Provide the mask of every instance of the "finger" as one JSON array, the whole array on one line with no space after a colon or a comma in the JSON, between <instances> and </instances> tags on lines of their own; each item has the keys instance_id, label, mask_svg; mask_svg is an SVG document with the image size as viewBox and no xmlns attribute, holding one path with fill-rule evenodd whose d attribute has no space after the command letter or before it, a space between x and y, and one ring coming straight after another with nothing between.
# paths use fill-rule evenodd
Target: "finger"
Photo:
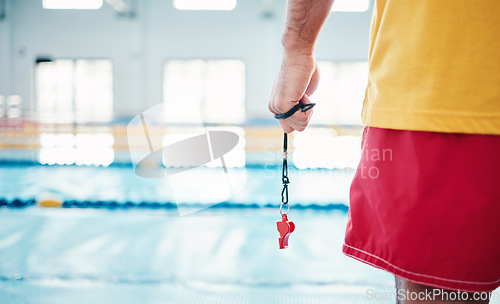
<instances>
[{"instance_id":1,"label":"finger","mask_svg":"<svg viewBox=\"0 0 500 304\"><path fill-rule=\"evenodd\" d=\"M320 72L317 64L315 61L315 68L310 80L307 88L305 92L305 95L311 96L316 90L318 86L320 77Z\"/></svg>"},{"instance_id":2,"label":"finger","mask_svg":"<svg viewBox=\"0 0 500 304\"><path fill-rule=\"evenodd\" d=\"M288 111L292 108L299 103L299 101L285 100L277 100L277 101L270 103L269 106L270 111L274 113L275 114L282 114Z\"/></svg>"},{"instance_id":3,"label":"finger","mask_svg":"<svg viewBox=\"0 0 500 304\"><path fill-rule=\"evenodd\" d=\"M300 132L304 131L305 129L308 125L309 121L312 116L310 113L309 117L306 122L298 122L291 119L294 119L290 117L284 121L288 124L287 125ZM313 109L308 110L311 111L313 111Z\"/></svg>"},{"instance_id":4,"label":"finger","mask_svg":"<svg viewBox=\"0 0 500 304\"><path fill-rule=\"evenodd\" d=\"M288 134L289 133L293 132L294 130L294 128L293 128L287 124L284 120L278 120L284 132Z\"/></svg>"},{"instance_id":5,"label":"finger","mask_svg":"<svg viewBox=\"0 0 500 304\"><path fill-rule=\"evenodd\" d=\"M312 113L313 109L312 108L307 111L309 113L298 111L288 118L283 120L280 119L279 121L284 131L287 133L294 132L292 131L296 130L300 132L303 131L308 124L311 117L312 117ZM269 107L271 111L280 114L282 114L280 110L272 108L272 104ZM305 95L304 104L309 104L311 103L307 96ZM297 113L299 117L297 120Z\"/></svg>"},{"instance_id":6,"label":"finger","mask_svg":"<svg viewBox=\"0 0 500 304\"><path fill-rule=\"evenodd\" d=\"M313 109L311 108L304 112L302 110L298 110L291 116L284 120L294 125L300 126L307 122L310 119L311 115L310 111ZM306 104L310 104L312 103L306 94L301 98L300 103ZM274 109L278 114L282 114L282 112L278 109ZM273 106L270 106L270 110L271 108ZM304 115L299 115L302 113ZM299 114L298 116L296 115Z\"/></svg>"},{"instance_id":7,"label":"finger","mask_svg":"<svg viewBox=\"0 0 500 304\"><path fill-rule=\"evenodd\" d=\"M278 80L276 80L273 86L271 94L271 97L268 103L268 109L271 113L276 114L281 114L281 112L277 110L276 103L277 105L276 95L277 97L276 89L277 91L277 84Z\"/></svg>"},{"instance_id":8,"label":"finger","mask_svg":"<svg viewBox=\"0 0 500 304\"><path fill-rule=\"evenodd\" d=\"M306 122L302 123L297 123L292 121L288 121L288 125L299 132L301 132L305 130L308 125L310 117L313 117L310 115L308 120ZM313 111L312 109L308 111ZM288 120L291 118L287 119Z\"/></svg>"},{"instance_id":9,"label":"finger","mask_svg":"<svg viewBox=\"0 0 500 304\"><path fill-rule=\"evenodd\" d=\"M312 116L313 110L312 108L304 112L300 111L295 112L292 116L287 119L286 120L288 124L289 125L293 128L298 131L303 131L308 124ZM301 101L304 104L311 104L311 102L307 95L304 95Z\"/></svg>"},{"instance_id":10,"label":"finger","mask_svg":"<svg viewBox=\"0 0 500 304\"><path fill-rule=\"evenodd\" d=\"M288 121L281 119L278 120L282 128L285 133L290 133L294 131L295 129L292 127L290 125ZM278 109L276 108L275 103L272 102L274 101L270 101L268 105L268 110L274 114L282 114L282 112Z\"/></svg>"},{"instance_id":11,"label":"finger","mask_svg":"<svg viewBox=\"0 0 500 304\"><path fill-rule=\"evenodd\" d=\"M270 111L271 112L276 115L277 114L282 114L283 112L278 109L275 101L271 101L270 103L269 101L269 105L268 107Z\"/></svg>"},{"instance_id":12,"label":"finger","mask_svg":"<svg viewBox=\"0 0 500 304\"><path fill-rule=\"evenodd\" d=\"M297 120L291 117L289 117L285 119L280 119L279 122L282 122L282 125L285 125L290 127L295 130L302 131L304 130L305 126L307 126L307 122L305 123Z\"/></svg>"},{"instance_id":13,"label":"finger","mask_svg":"<svg viewBox=\"0 0 500 304\"><path fill-rule=\"evenodd\" d=\"M299 125L295 124L292 122L288 122L288 125L294 130L298 131L299 132L303 132L301 131L305 130L305 127L303 125Z\"/></svg>"},{"instance_id":14,"label":"finger","mask_svg":"<svg viewBox=\"0 0 500 304\"><path fill-rule=\"evenodd\" d=\"M295 124L300 125L302 125L308 122L311 116L312 111L312 107L306 111L304 111L300 110L296 112L290 117L289 116L290 120L291 121ZM307 95L304 95L301 99L301 103L305 105L311 104L312 103Z\"/></svg>"}]
</instances>

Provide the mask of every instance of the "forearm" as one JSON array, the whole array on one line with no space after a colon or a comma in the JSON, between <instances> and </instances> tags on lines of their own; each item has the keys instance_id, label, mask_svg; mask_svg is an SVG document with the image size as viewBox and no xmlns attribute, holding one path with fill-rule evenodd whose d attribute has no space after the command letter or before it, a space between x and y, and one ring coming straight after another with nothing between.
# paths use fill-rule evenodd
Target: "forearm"
<instances>
[{"instance_id":1,"label":"forearm","mask_svg":"<svg viewBox=\"0 0 500 304\"><path fill-rule=\"evenodd\" d=\"M285 28L282 39L282 43L286 53L297 53L305 55L309 55L312 54L317 37L321 28L329 14L334 0L288 0L287 9L287 18Z\"/></svg>"}]
</instances>

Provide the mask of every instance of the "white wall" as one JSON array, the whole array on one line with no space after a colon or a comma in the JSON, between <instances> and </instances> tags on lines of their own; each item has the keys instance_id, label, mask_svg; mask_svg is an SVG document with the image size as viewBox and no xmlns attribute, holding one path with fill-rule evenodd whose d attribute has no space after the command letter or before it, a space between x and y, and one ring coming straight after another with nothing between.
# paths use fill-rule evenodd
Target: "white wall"
<instances>
[{"instance_id":1,"label":"white wall","mask_svg":"<svg viewBox=\"0 0 500 304\"><path fill-rule=\"evenodd\" d=\"M0 20L0 95L5 95L8 93L10 84L9 81L9 75L10 47L11 43L10 42L10 19Z\"/></svg>"},{"instance_id":2,"label":"white wall","mask_svg":"<svg viewBox=\"0 0 500 304\"><path fill-rule=\"evenodd\" d=\"M170 58L232 58L245 60L247 68L247 119L270 119L267 109L267 99L280 62L281 50L280 40L284 17L285 0L274 1L275 18L262 18L263 0L239 0L236 9L232 11L179 11L173 8L172 0L138 0L137 15L132 19L120 17L106 2L101 10L43 10L41 0L7 0L7 18L0 22L0 95L17 94L22 95L24 111L28 113L34 109L34 62L37 56L49 56L53 58L109 58L113 60L115 112L116 117L130 117L149 107L161 102L162 96L162 74L164 62ZM317 59L330 60L367 60L368 38L371 10L361 13L332 13L319 38L317 49Z\"/></svg>"}]
</instances>

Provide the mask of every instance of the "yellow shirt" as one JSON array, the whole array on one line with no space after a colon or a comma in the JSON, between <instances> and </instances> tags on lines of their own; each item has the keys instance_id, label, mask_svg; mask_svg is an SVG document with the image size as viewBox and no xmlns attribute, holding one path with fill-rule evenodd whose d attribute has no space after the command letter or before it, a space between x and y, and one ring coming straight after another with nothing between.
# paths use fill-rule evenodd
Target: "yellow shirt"
<instances>
[{"instance_id":1,"label":"yellow shirt","mask_svg":"<svg viewBox=\"0 0 500 304\"><path fill-rule=\"evenodd\" d=\"M373 12L371 31L369 59L369 81L363 106L362 119L365 125L384 128L444 132L491 134L500 134L500 0L377 0Z\"/></svg>"}]
</instances>

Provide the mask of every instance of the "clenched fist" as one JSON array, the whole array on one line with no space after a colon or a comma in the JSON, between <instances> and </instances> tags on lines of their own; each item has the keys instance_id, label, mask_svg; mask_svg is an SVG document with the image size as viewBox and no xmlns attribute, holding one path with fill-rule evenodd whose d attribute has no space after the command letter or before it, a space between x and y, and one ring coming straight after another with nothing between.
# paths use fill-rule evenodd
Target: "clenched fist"
<instances>
[{"instance_id":1,"label":"clenched fist","mask_svg":"<svg viewBox=\"0 0 500 304\"><path fill-rule=\"evenodd\" d=\"M282 62L278 76L274 84L268 107L273 114L281 114L286 112L300 102L304 104L310 104L309 96L313 94L317 87L319 79L319 71L315 60L312 55L292 55L285 53ZM314 109L304 112L298 111L288 118L279 120L284 132L290 133L295 130L302 131L307 127Z\"/></svg>"}]
</instances>

